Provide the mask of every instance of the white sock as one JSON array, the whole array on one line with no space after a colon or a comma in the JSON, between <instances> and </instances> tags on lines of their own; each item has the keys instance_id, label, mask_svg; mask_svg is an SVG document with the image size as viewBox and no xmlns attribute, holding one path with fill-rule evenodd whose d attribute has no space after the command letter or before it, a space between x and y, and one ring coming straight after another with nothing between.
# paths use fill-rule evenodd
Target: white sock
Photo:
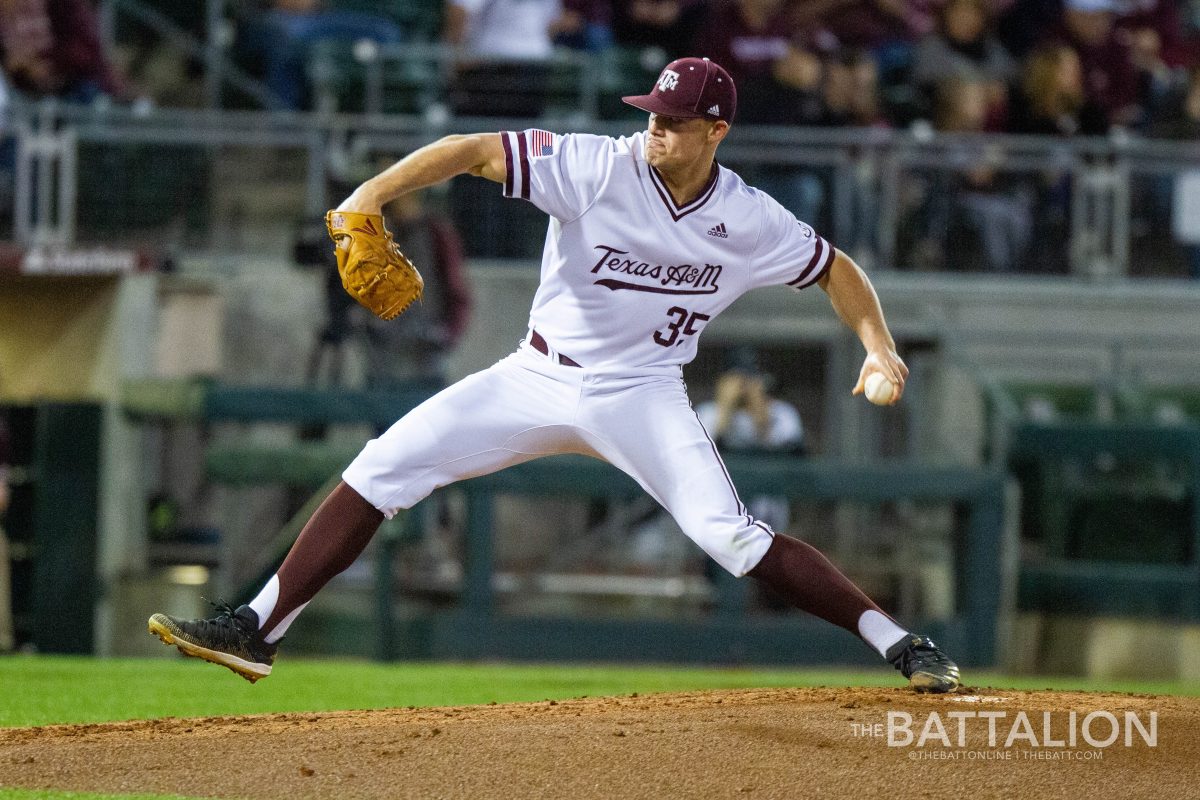
<instances>
[{"instance_id":1,"label":"white sock","mask_svg":"<svg viewBox=\"0 0 1200 800\"><path fill-rule=\"evenodd\" d=\"M308 603L306 602L295 609L285 616L264 638L268 644L273 644L283 637L287 630Z\"/></svg>"},{"instance_id":2,"label":"white sock","mask_svg":"<svg viewBox=\"0 0 1200 800\"><path fill-rule=\"evenodd\" d=\"M260 631L265 624L277 605L280 587L277 573L267 583L256 598L249 603L250 607L254 610L258 617ZM289 613L270 631L265 635L264 640L269 644L273 644L283 637L287 630L302 610L308 605L307 601Z\"/></svg>"},{"instance_id":3,"label":"white sock","mask_svg":"<svg viewBox=\"0 0 1200 800\"><path fill-rule=\"evenodd\" d=\"M909 632L898 626L888 617L874 610L866 610L860 617L857 624L860 636L872 647L878 651L881 656L885 656L888 649L901 640L909 636Z\"/></svg>"},{"instance_id":4,"label":"white sock","mask_svg":"<svg viewBox=\"0 0 1200 800\"><path fill-rule=\"evenodd\" d=\"M272 613L278 601L280 587L277 573L272 577L260 592L249 604L250 608L257 614L260 631Z\"/></svg>"}]
</instances>

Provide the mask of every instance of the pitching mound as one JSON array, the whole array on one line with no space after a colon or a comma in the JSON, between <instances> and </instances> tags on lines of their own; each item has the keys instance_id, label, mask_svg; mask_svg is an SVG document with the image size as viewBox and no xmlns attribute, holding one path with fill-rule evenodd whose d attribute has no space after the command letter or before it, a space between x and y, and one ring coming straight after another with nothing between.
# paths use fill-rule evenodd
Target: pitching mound
<instances>
[{"instance_id":1,"label":"pitching mound","mask_svg":"<svg viewBox=\"0 0 1200 800\"><path fill-rule=\"evenodd\" d=\"M209 718L0 730L0 785L108 792L140 792L255 799L354 798L639 798L951 797L956 798L1197 798L1196 764L1200 764L1200 699L1142 695L970 690L948 697L919 696L903 689L798 689L708 692L453 708Z\"/></svg>"}]
</instances>

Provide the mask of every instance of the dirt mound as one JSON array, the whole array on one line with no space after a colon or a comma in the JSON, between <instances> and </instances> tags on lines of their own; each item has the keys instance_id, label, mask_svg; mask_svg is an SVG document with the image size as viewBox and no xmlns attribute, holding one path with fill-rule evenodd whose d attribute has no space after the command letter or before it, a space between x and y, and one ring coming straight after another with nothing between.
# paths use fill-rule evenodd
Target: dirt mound
<instances>
[{"instance_id":1,"label":"dirt mound","mask_svg":"<svg viewBox=\"0 0 1200 800\"><path fill-rule=\"evenodd\" d=\"M1200 760L1200 699L1159 696L969 689L949 697L920 696L903 689L808 689L686 693L467 707L180 719L0 730L0 786L108 792L139 792L269 800L311 798L470 798L474 800L534 798L745 798L850 797L1059 798L1193 798L1200 796L1194 771Z\"/></svg>"}]
</instances>

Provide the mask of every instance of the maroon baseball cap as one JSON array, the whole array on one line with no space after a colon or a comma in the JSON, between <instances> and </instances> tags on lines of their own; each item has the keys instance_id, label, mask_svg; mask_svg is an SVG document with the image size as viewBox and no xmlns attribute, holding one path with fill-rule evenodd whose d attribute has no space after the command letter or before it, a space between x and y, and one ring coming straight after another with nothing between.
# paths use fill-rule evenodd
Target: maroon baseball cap
<instances>
[{"instance_id":1,"label":"maroon baseball cap","mask_svg":"<svg viewBox=\"0 0 1200 800\"><path fill-rule=\"evenodd\" d=\"M687 57L673 61L664 68L650 94L622 97L623 102L647 112L681 118L702 118L732 122L736 109L736 89L732 78L724 68L706 58Z\"/></svg>"}]
</instances>

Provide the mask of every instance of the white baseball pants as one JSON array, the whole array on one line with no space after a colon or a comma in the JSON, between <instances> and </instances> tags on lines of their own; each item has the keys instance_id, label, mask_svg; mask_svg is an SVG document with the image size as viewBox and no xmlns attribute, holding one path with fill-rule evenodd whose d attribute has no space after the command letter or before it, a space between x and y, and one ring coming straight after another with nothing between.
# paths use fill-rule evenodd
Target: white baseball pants
<instances>
[{"instance_id":1,"label":"white baseball pants","mask_svg":"<svg viewBox=\"0 0 1200 800\"><path fill-rule=\"evenodd\" d=\"M573 453L602 458L630 475L673 516L680 528L723 568L740 577L759 563L775 535L766 524L753 518L741 502L712 441L693 412L679 368L618 376L560 364L553 352L547 357L524 342L518 352L438 393L407 414L378 438L370 441L343 474L343 480L389 518L400 509L410 508L437 488L547 455Z\"/></svg>"}]
</instances>

